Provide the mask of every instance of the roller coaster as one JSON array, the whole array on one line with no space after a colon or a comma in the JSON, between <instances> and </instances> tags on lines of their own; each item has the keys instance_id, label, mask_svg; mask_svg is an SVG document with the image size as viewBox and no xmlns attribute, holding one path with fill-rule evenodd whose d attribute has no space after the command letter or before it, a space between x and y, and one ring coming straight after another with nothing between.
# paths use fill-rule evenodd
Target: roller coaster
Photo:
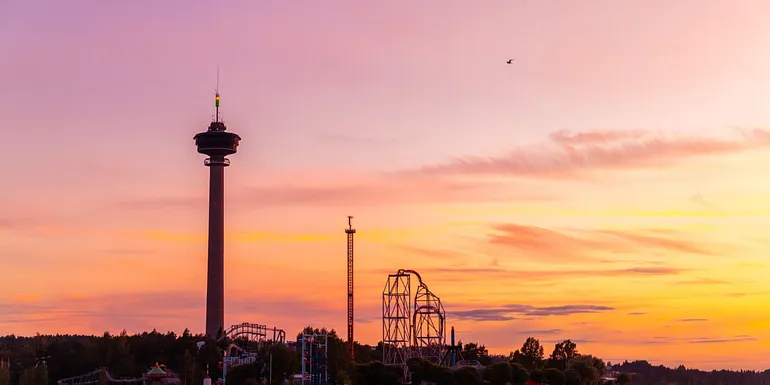
<instances>
[{"instance_id":1,"label":"roller coaster","mask_svg":"<svg viewBox=\"0 0 770 385\"><path fill-rule=\"evenodd\" d=\"M117 379L112 376L106 369L102 368L82 375L63 379L57 381L57 385L95 385L100 384L119 385L138 384L143 383L144 379L143 377L135 378L121 378Z\"/></svg>"},{"instance_id":2,"label":"roller coaster","mask_svg":"<svg viewBox=\"0 0 770 385\"><path fill-rule=\"evenodd\" d=\"M430 362L442 365L454 365L458 353L453 340L451 346L447 344L446 314L440 298L431 291L418 272L406 269L399 269L396 273L388 275L387 281L382 294L382 327L383 361L386 365L398 365L404 369L404 380L408 382L409 372L407 365L409 358L420 358ZM326 346L319 338L327 336L313 335L302 335L296 343L286 341L286 334L284 330L260 324L245 322L231 326L224 331L218 342L231 342L225 350L220 365L222 376L215 382L219 385L225 385L227 370L240 365L257 362L261 348L273 343L302 349L301 356L303 360L301 380L303 384L313 385L327 383L326 370ZM139 385L145 378L115 378L105 369L99 369L79 376L59 380L56 385ZM416 284L414 290L412 276L416 277ZM205 343L198 342L199 348Z\"/></svg>"},{"instance_id":3,"label":"roller coaster","mask_svg":"<svg viewBox=\"0 0 770 385\"><path fill-rule=\"evenodd\" d=\"M383 362L387 365L401 365L408 376L407 361L413 357L418 357L430 362L441 364L445 360L447 347L446 342L446 315L440 298L430 291L427 285L415 270L399 269L396 273L389 275L383 292L382 307L382 323ZM417 278L417 286L413 298L411 275Z\"/></svg>"},{"instance_id":4,"label":"roller coaster","mask_svg":"<svg viewBox=\"0 0 770 385\"><path fill-rule=\"evenodd\" d=\"M224 352L220 367L223 373L222 377L217 380L218 384L224 385L227 370L240 365L257 362L258 358L257 354L262 346L266 346L271 343L286 345L286 331L274 327L270 328L265 325L244 322L233 325L224 331L218 342L227 341L232 342ZM143 383L145 377L131 378L114 378L107 370L103 368L85 374L56 381L58 385L130 385ZM204 343L202 341L198 343L199 350Z\"/></svg>"},{"instance_id":5,"label":"roller coaster","mask_svg":"<svg viewBox=\"0 0 770 385\"><path fill-rule=\"evenodd\" d=\"M226 341L230 341L231 343L225 352L225 356L236 356L242 353L257 353L260 347L272 342L283 345L286 345L286 335L285 331L274 327L270 328L265 325L245 322L233 325L225 331L217 342Z\"/></svg>"},{"instance_id":6,"label":"roller coaster","mask_svg":"<svg viewBox=\"0 0 770 385\"><path fill-rule=\"evenodd\" d=\"M245 322L233 325L225 331L217 342L230 341L231 343L225 351L220 366L223 375L215 381L217 385L226 385L227 370L238 366L257 362L259 358L258 353L262 347L267 346L273 343L282 345L286 345L286 335L285 331L274 327L270 328L265 325Z\"/></svg>"}]
</instances>

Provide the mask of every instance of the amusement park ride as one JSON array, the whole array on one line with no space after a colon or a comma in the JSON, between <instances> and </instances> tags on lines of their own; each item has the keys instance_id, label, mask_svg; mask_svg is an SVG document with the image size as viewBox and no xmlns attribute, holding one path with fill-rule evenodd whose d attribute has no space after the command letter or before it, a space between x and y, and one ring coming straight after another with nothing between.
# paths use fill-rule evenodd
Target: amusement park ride
<instances>
[{"instance_id":1,"label":"amusement park ride","mask_svg":"<svg viewBox=\"0 0 770 385\"><path fill-rule=\"evenodd\" d=\"M440 298L430 291L427 285L417 271L401 269L394 274L389 275L383 292L382 307L382 327L383 361L386 365L397 365L402 367L404 383L409 383L410 375L407 363L410 358L421 358L429 362L447 366L454 366L459 353L459 345L455 345L453 327L451 345L446 345L446 315ZM417 287L412 298L412 274L417 278Z\"/></svg>"},{"instance_id":2,"label":"amusement park ride","mask_svg":"<svg viewBox=\"0 0 770 385\"><path fill-rule=\"evenodd\" d=\"M233 325L222 334L218 341L229 340L231 343L224 352L222 360L219 365L222 375L216 382L217 385L225 385L227 372L228 370L241 365L255 363L259 360L258 353L261 347L271 343L286 345L286 335L284 330L275 328L269 328L265 325L244 322L244 323ZM264 377L270 378L271 374L271 365L264 366L268 370Z\"/></svg>"}]
</instances>

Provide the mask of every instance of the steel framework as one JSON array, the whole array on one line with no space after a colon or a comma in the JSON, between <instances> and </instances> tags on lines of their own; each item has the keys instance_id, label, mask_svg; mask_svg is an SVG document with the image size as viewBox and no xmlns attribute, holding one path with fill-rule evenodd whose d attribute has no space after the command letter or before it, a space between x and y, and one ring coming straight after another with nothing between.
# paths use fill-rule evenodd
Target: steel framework
<instances>
[{"instance_id":1,"label":"steel framework","mask_svg":"<svg viewBox=\"0 0 770 385\"><path fill-rule=\"evenodd\" d=\"M439 297L432 293L419 274L413 270L399 269L396 274L389 275L383 293L383 363L393 365L400 365L404 367L404 377L408 376L407 361L410 357L420 357L430 362L439 363L443 360L446 349L446 318L444 309ZM417 276L418 284L414 298L414 306L412 308L411 275Z\"/></svg>"},{"instance_id":2,"label":"steel framework","mask_svg":"<svg viewBox=\"0 0 770 385\"><path fill-rule=\"evenodd\" d=\"M266 325L244 322L239 324L234 324L227 329L219 340L228 339L243 351L250 353L254 353L258 352L260 347L270 342L285 344L286 334L284 330L273 327L269 329ZM234 350L232 344L227 353L228 356L236 355L233 351Z\"/></svg>"},{"instance_id":3,"label":"steel framework","mask_svg":"<svg viewBox=\"0 0 770 385\"><path fill-rule=\"evenodd\" d=\"M347 319L347 335L349 347L349 358L351 362L354 362L354 235L357 231L352 228L352 216L348 216L349 228L345 230L347 237L347 275L348 273L347 286L348 312Z\"/></svg>"},{"instance_id":4,"label":"steel framework","mask_svg":"<svg viewBox=\"0 0 770 385\"><path fill-rule=\"evenodd\" d=\"M421 282L417 289L414 302L414 310L412 322L413 332L413 345L422 358L428 361L436 363L440 363L443 359L446 348L445 317L445 312L442 304L440 298L431 292L424 283Z\"/></svg>"},{"instance_id":5,"label":"steel framework","mask_svg":"<svg viewBox=\"0 0 770 385\"><path fill-rule=\"evenodd\" d=\"M400 271L395 274L389 275L383 294L382 309L383 335L382 339L383 347L383 363L388 364L405 364L408 357L408 350L411 339L410 317L411 313L411 289L410 274Z\"/></svg>"},{"instance_id":6,"label":"steel framework","mask_svg":"<svg viewBox=\"0 0 770 385\"><path fill-rule=\"evenodd\" d=\"M228 340L232 342L228 347L222 360L219 364L222 371L222 376L215 382L222 385L226 384L226 377L228 369L245 364L257 362L257 354L261 347L274 343L278 344L285 345L286 334L284 330L273 327L269 329L266 325L243 322L243 323L231 325L219 339L219 341Z\"/></svg>"},{"instance_id":7,"label":"steel framework","mask_svg":"<svg viewBox=\"0 0 770 385\"><path fill-rule=\"evenodd\" d=\"M301 337L301 365L302 385L324 385L328 384L328 372L327 368L328 350L328 339L327 334L303 334Z\"/></svg>"}]
</instances>

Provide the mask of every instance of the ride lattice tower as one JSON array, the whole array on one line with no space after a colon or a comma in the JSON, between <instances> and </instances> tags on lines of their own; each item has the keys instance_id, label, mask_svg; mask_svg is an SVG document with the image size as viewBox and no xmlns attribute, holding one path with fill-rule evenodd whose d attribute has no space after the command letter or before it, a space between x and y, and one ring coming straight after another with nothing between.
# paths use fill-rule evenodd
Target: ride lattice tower
<instances>
[{"instance_id":1,"label":"ride lattice tower","mask_svg":"<svg viewBox=\"0 0 770 385\"><path fill-rule=\"evenodd\" d=\"M210 170L209 215L208 252L207 291L206 308L206 335L215 338L224 328L224 170L230 163L226 156L235 154L241 139L239 135L226 131L226 126L220 119L219 107L220 103L220 96L217 90L215 97L215 105L216 111L214 120L206 132L198 133L194 138L198 152L210 156L203 162Z\"/></svg>"},{"instance_id":2,"label":"ride lattice tower","mask_svg":"<svg viewBox=\"0 0 770 385\"><path fill-rule=\"evenodd\" d=\"M409 381L409 373L407 365L408 358L419 357L432 363L440 363L444 356L446 348L445 326L446 320L445 311L439 297L430 291L427 285L416 271L401 269L395 274L390 274L383 291L382 309L383 331L383 362L387 365L399 365L403 367L404 373L403 381ZM418 283L416 293L412 298L410 275L416 276Z\"/></svg>"},{"instance_id":3,"label":"ride lattice tower","mask_svg":"<svg viewBox=\"0 0 770 385\"><path fill-rule=\"evenodd\" d=\"M329 383L328 378L327 366L328 352L328 338L327 334L304 334L300 337L301 347L301 365L302 385L326 385Z\"/></svg>"},{"instance_id":4,"label":"ride lattice tower","mask_svg":"<svg viewBox=\"0 0 770 385\"><path fill-rule=\"evenodd\" d=\"M348 334L347 336L349 348L349 357L351 362L354 362L354 235L357 231L352 228L352 216L348 216L349 228L345 230L347 237L347 297L348 301L347 330Z\"/></svg>"}]
</instances>

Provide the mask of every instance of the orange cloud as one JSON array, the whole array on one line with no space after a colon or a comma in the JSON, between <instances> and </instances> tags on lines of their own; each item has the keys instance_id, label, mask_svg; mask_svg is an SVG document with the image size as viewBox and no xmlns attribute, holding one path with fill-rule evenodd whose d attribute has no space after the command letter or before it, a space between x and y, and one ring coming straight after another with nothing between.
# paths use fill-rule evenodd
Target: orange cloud
<instances>
[{"instance_id":1,"label":"orange cloud","mask_svg":"<svg viewBox=\"0 0 770 385\"><path fill-rule=\"evenodd\" d=\"M680 237L676 238L661 236L667 232L654 231L582 230L570 235L564 232L532 226L513 224L500 224L493 226L494 232L488 236L488 242L493 245L502 247L507 250L513 250L519 256L534 260L569 261L592 259L598 261L601 253L630 253L637 252L642 248L650 248L694 254L711 254L711 251L702 246L702 242L696 243L685 240Z\"/></svg>"},{"instance_id":2,"label":"orange cloud","mask_svg":"<svg viewBox=\"0 0 770 385\"><path fill-rule=\"evenodd\" d=\"M609 251L620 250L620 245L606 240L594 240L570 236L556 231L538 227L512 224L503 224L494 226L496 233L490 235L488 239L489 244L512 248L530 255L534 258L564 260L565 258L586 257L586 250L603 249Z\"/></svg>"},{"instance_id":3,"label":"orange cloud","mask_svg":"<svg viewBox=\"0 0 770 385\"><path fill-rule=\"evenodd\" d=\"M671 267L645 266L634 266L636 267L599 269L595 268L545 269L541 270L527 269L517 269L501 267L420 267L419 272L431 277L430 281L459 282L473 282L498 280L502 285L503 280L518 280L530 283L562 281L573 279L582 279L598 277L610 277L617 278L635 276L668 276L680 274L691 270ZM393 273L393 269L374 269L360 272L369 274L382 275Z\"/></svg>"},{"instance_id":4,"label":"orange cloud","mask_svg":"<svg viewBox=\"0 0 770 385\"><path fill-rule=\"evenodd\" d=\"M680 239L666 238L657 236L647 235L637 233L606 230L600 230L599 233L611 235L628 242L651 247L693 254L712 254L712 252L702 247L702 243L697 243L685 241Z\"/></svg>"}]
</instances>

